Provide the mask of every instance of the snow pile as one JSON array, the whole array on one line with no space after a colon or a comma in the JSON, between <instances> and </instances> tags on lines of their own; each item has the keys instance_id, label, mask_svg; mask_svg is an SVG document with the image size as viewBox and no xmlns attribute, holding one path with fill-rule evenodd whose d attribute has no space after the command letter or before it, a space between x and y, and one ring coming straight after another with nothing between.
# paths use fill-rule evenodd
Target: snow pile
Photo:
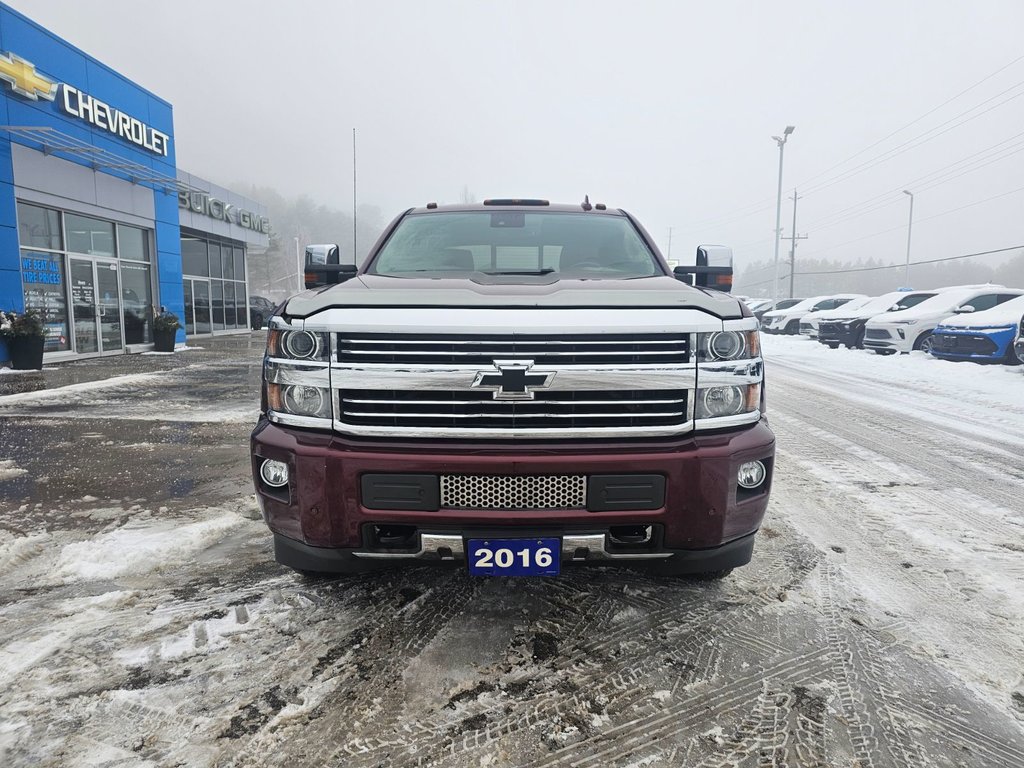
<instances>
[{"instance_id":1,"label":"snow pile","mask_svg":"<svg viewBox=\"0 0 1024 768\"><path fill-rule=\"evenodd\" d=\"M0 481L11 479L26 474L27 470L18 467L13 460L0 460Z\"/></svg>"},{"instance_id":2,"label":"snow pile","mask_svg":"<svg viewBox=\"0 0 1024 768\"><path fill-rule=\"evenodd\" d=\"M141 373L117 376L106 379L67 385L60 387L29 392L0 396L0 405L32 403L56 399L65 399L70 395L86 393L106 389L127 386L156 383L168 377L163 373Z\"/></svg>"},{"instance_id":3,"label":"snow pile","mask_svg":"<svg viewBox=\"0 0 1024 768\"><path fill-rule=\"evenodd\" d=\"M216 517L182 525L179 521L165 520L137 519L109 533L99 535L88 541L64 545L53 570L56 575L67 580L112 578L128 574L146 573L168 563L179 562L220 540L226 532L246 521L233 512L223 512Z\"/></svg>"}]
</instances>

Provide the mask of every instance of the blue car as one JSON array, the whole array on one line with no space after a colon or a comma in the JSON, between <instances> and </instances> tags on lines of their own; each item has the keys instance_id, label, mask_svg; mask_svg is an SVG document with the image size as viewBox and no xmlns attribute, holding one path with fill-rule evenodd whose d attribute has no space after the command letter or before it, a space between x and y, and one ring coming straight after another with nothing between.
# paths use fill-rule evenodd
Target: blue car
<instances>
[{"instance_id":1,"label":"blue car","mask_svg":"<svg viewBox=\"0 0 1024 768\"><path fill-rule=\"evenodd\" d=\"M944 359L1017 364L1021 363L1014 349L1014 342L1024 318L1024 296L1019 296L985 311L975 312L965 306L960 313L942 321L933 332L930 351L933 356Z\"/></svg>"}]
</instances>

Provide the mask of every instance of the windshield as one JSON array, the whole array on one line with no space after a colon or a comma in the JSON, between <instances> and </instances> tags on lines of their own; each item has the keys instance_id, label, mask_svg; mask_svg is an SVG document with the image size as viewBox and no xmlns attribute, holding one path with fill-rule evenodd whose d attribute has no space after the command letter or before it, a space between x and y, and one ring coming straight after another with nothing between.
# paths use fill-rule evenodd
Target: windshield
<instances>
[{"instance_id":1,"label":"windshield","mask_svg":"<svg viewBox=\"0 0 1024 768\"><path fill-rule=\"evenodd\" d=\"M402 220L368 270L372 274L405 276L483 274L555 275L569 279L621 279L647 277L665 274L627 217L618 216L547 212L496 211L412 214Z\"/></svg>"},{"instance_id":2,"label":"windshield","mask_svg":"<svg viewBox=\"0 0 1024 768\"><path fill-rule=\"evenodd\" d=\"M909 295L896 302L896 306L900 309L907 309L915 306L926 300L935 296L935 293L919 293Z\"/></svg>"}]
</instances>

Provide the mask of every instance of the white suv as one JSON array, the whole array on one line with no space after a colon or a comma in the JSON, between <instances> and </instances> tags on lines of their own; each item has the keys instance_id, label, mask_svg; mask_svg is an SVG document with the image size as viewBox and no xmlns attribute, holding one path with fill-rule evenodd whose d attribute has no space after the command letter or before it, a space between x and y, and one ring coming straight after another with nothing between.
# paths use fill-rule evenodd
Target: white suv
<instances>
[{"instance_id":1,"label":"white suv","mask_svg":"<svg viewBox=\"0 0 1024 768\"><path fill-rule=\"evenodd\" d=\"M945 289L933 297L911 308L895 313L878 315L868 320L865 329L864 345L879 354L908 353L913 350L930 351L932 332L943 319L952 315L987 310L1024 293L1022 289L1008 289L1003 286L990 284L982 286L967 286Z\"/></svg>"},{"instance_id":2,"label":"white suv","mask_svg":"<svg viewBox=\"0 0 1024 768\"><path fill-rule=\"evenodd\" d=\"M806 299L788 308L766 312L762 317L762 330L767 333L798 334L801 319L810 313L838 308L852 299L865 297L863 294L837 294L815 297Z\"/></svg>"}]
</instances>

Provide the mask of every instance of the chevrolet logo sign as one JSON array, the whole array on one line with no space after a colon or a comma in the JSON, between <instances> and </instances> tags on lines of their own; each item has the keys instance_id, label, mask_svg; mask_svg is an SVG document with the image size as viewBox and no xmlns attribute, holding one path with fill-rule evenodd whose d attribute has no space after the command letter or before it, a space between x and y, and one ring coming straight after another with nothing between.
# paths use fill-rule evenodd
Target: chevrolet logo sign
<instances>
[{"instance_id":1,"label":"chevrolet logo sign","mask_svg":"<svg viewBox=\"0 0 1024 768\"><path fill-rule=\"evenodd\" d=\"M58 86L57 82L48 79L38 74L33 64L12 53L0 53L0 81L7 82L15 93L33 100L44 99L50 101L55 99Z\"/></svg>"},{"instance_id":2,"label":"chevrolet logo sign","mask_svg":"<svg viewBox=\"0 0 1024 768\"><path fill-rule=\"evenodd\" d=\"M532 389L547 388L555 375L554 371L536 371L530 373L534 363L530 360L495 360L493 364L497 372L483 371L477 373L470 387L493 391L493 400L533 400L535 396Z\"/></svg>"}]
</instances>

